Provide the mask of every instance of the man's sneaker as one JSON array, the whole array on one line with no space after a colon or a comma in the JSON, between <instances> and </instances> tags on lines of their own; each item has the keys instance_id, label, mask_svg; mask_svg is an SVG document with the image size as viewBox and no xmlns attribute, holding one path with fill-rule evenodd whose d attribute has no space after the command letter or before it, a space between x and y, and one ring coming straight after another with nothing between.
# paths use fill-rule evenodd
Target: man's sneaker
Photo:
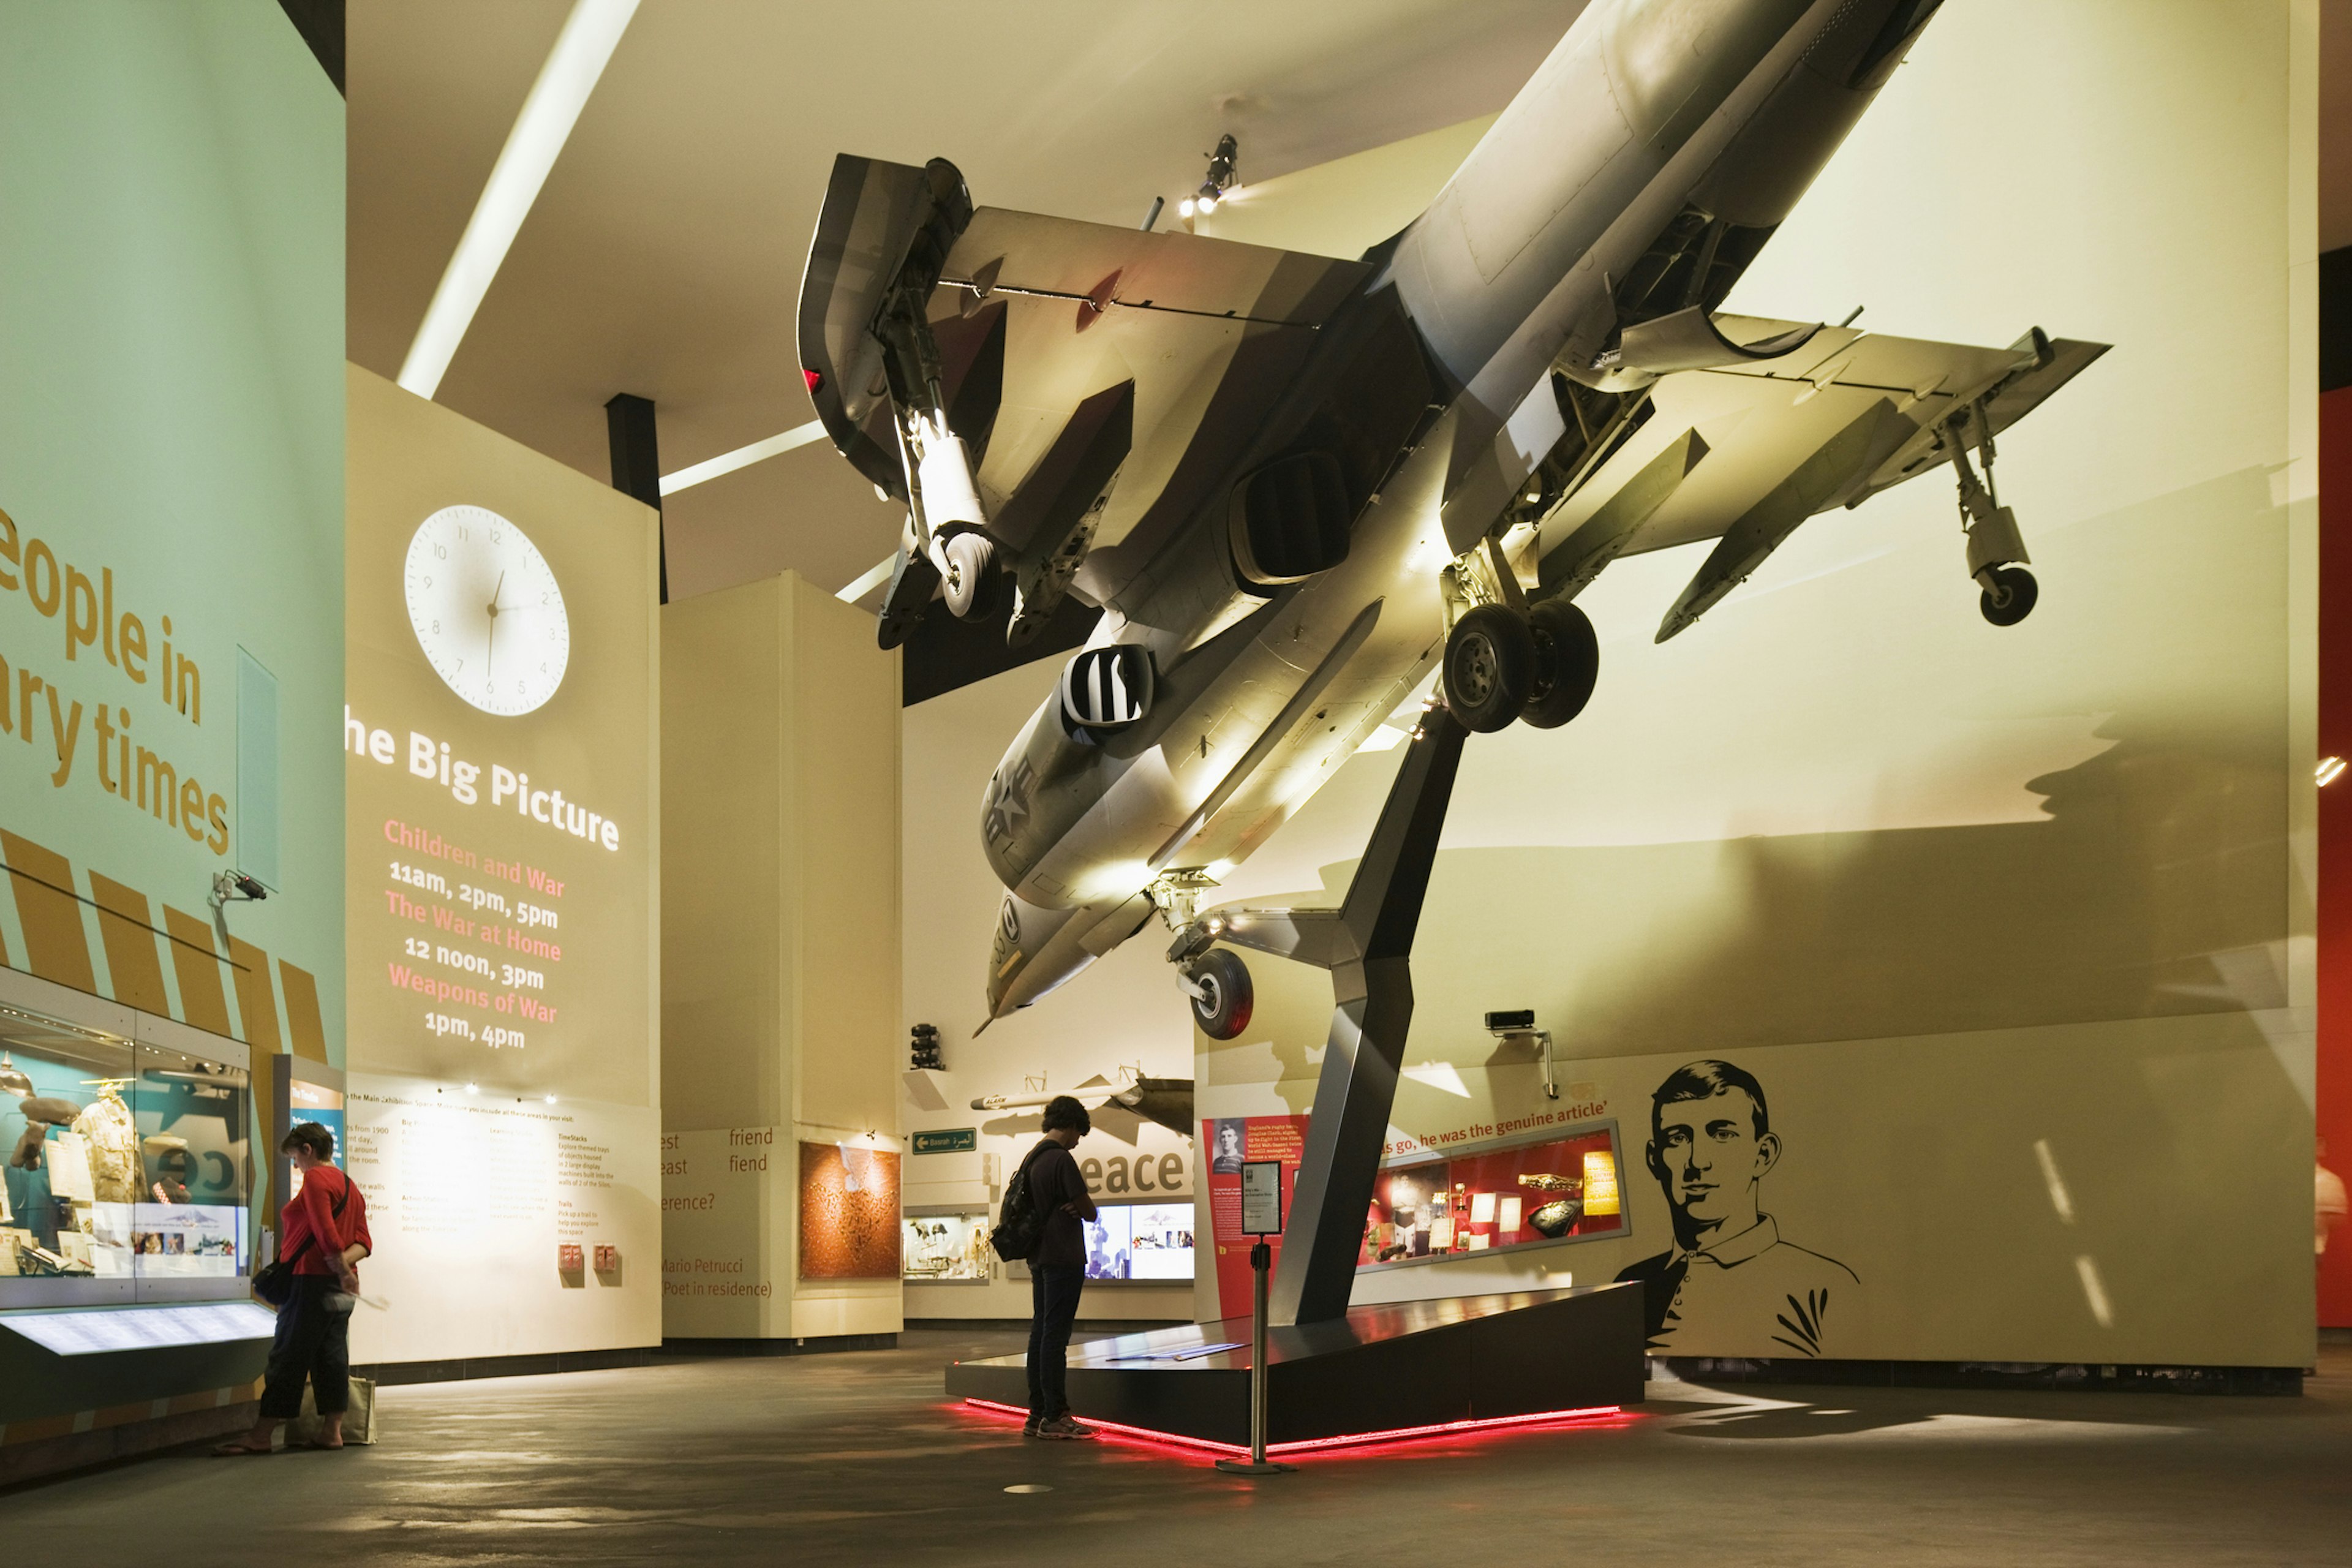
<instances>
[{"instance_id":1,"label":"man's sneaker","mask_svg":"<svg viewBox=\"0 0 2352 1568\"><path fill-rule=\"evenodd\" d=\"M1024 1421L1022 1432L1024 1438L1035 1438L1039 1436L1041 1422L1037 1418L1032 1417Z\"/></svg>"},{"instance_id":2,"label":"man's sneaker","mask_svg":"<svg viewBox=\"0 0 2352 1568\"><path fill-rule=\"evenodd\" d=\"M1040 1438L1062 1440L1089 1439L1097 1436L1095 1428L1083 1425L1067 1414L1047 1421L1040 1426L1036 1434Z\"/></svg>"}]
</instances>

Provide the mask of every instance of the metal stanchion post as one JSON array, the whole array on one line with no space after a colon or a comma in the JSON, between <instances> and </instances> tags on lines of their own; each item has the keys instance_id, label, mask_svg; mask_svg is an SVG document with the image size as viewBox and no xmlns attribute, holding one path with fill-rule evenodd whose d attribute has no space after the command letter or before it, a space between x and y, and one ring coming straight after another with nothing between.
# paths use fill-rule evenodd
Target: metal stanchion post
<instances>
[{"instance_id":1,"label":"metal stanchion post","mask_svg":"<svg viewBox=\"0 0 2352 1568\"><path fill-rule=\"evenodd\" d=\"M1267 1360L1267 1301L1271 1248L1264 1240L1255 1242L1251 1254L1254 1306L1251 1378L1250 1454L1248 1460L1219 1458L1215 1467L1229 1473L1266 1474L1294 1471L1297 1467L1266 1459L1268 1377Z\"/></svg>"}]
</instances>

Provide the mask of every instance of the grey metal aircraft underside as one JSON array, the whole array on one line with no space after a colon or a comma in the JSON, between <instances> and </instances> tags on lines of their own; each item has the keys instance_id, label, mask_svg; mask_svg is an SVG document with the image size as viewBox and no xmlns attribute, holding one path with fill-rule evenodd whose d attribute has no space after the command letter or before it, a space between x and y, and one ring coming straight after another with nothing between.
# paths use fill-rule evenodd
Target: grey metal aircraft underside
<instances>
[{"instance_id":1,"label":"grey metal aircraft underside","mask_svg":"<svg viewBox=\"0 0 2352 1568\"><path fill-rule=\"evenodd\" d=\"M1247 1022L1249 979L1201 899L1284 823L1443 663L1442 696L1472 730L1572 720L1597 676L1597 646L1574 598L1619 556L1717 541L1659 626L1660 641L1686 631L1808 518L1942 467L1958 481L1966 570L1996 625L2023 618L2036 595L2015 521L1990 487L1997 437L2105 351L2032 330L1998 349L1720 313L1720 302L1928 23L1938 0L1599 0L1583 14L1420 220L1353 261L973 206L955 169L838 158L802 292L800 341L813 396L838 449L909 512L879 632L888 647L921 615L985 613L999 592L1014 595L1009 637L1023 642L1071 595L1107 612L1057 689L1013 742L981 802L983 850L1006 889L986 979L991 1018L1035 1000L1160 916L1177 935L1171 955L1204 1028L1227 1038Z\"/></svg>"}]
</instances>

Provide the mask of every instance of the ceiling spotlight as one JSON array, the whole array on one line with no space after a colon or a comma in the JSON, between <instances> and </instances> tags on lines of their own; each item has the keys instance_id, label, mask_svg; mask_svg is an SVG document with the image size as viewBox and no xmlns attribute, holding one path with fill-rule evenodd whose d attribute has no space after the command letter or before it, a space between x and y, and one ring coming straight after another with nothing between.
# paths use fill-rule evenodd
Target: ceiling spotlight
<instances>
[{"instance_id":1,"label":"ceiling spotlight","mask_svg":"<svg viewBox=\"0 0 2352 1568\"><path fill-rule=\"evenodd\" d=\"M2346 772L2347 764L2345 759L2339 756L2331 755L2319 760L2315 769L2315 779L2318 785L2324 787L2333 783Z\"/></svg>"},{"instance_id":2,"label":"ceiling spotlight","mask_svg":"<svg viewBox=\"0 0 2352 1568\"><path fill-rule=\"evenodd\" d=\"M1181 218L1190 218L1194 216L1196 204L1193 197L1187 195L1179 202L1179 214Z\"/></svg>"},{"instance_id":3,"label":"ceiling spotlight","mask_svg":"<svg viewBox=\"0 0 2352 1568\"><path fill-rule=\"evenodd\" d=\"M466 1091L469 1094L476 1094L479 1092L479 1084L468 1082L466 1086Z\"/></svg>"},{"instance_id":4,"label":"ceiling spotlight","mask_svg":"<svg viewBox=\"0 0 2352 1568\"><path fill-rule=\"evenodd\" d=\"M1190 200L1196 210L1203 216L1212 215L1234 184L1237 144L1234 135L1226 134L1220 138L1213 152L1208 154L1210 160L1206 178ZM1192 216L1188 209L1182 216Z\"/></svg>"},{"instance_id":5,"label":"ceiling spotlight","mask_svg":"<svg viewBox=\"0 0 2352 1568\"><path fill-rule=\"evenodd\" d=\"M549 1093L543 1097L544 1102L551 1105L557 1102L557 1098L553 1093Z\"/></svg>"}]
</instances>

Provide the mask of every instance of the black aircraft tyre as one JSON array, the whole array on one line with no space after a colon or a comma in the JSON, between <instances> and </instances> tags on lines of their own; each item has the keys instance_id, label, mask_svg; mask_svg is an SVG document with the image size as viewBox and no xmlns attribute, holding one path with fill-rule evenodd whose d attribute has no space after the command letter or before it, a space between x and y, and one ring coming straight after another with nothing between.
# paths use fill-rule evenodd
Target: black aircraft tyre
<instances>
[{"instance_id":1,"label":"black aircraft tyre","mask_svg":"<svg viewBox=\"0 0 2352 1568\"><path fill-rule=\"evenodd\" d=\"M1597 682L1599 653L1597 637L1586 615L1569 600L1550 599L1535 605L1528 619L1535 645L1535 685L1518 717L1530 725L1541 729L1558 728L1574 719L1588 703Z\"/></svg>"},{"instance_id":2,"label":"black aircraft tyre","mask_svg":"<svg viewBox=\"0 0 2352 1568\"><path fill-rule=\"evenodd\" d=\"M943 595L950 610L959 620L985 616L995 607L999 577L994 566L995 546L988 537L975 531L956 533L943 542L950 570L944 574Z\"/></svg>"},{"instance_id":3,"label":"black aircraft tyre","mask_svg":"<svg viewBox=\"0 0 2352 1568\"><path fill-rule=\"evenodd\" d=\"M1517 718L1530 695L1535 678L1536 643L1527 619L1502 605L1483 604L1469 610L1456 623L1447 639L1443 666L1444 689L1448 708L1473 732L1498 732Z\"/></svg>"},{"instance_id":4,"label":"black aircraft tyre","mask_svg":"<svg viewBox=\"0 0 2352 1568\"><path fill-rule=\"evenodd\" d=\"M1249 1025L1254 1006L1254 985L1247 967L1237 954L1223 949L1213 949L1200 959L1190 975L1205 994L1192 998L1192 1005L1202 1030L1213 1039L1223 1041L1237 1037Z\"/></svg>"},{"instance_id":5,"label":"black aircraft tyre","mask_svg":"<svg viewBox=\"0 0 2352 1568\"><path fill-rule=\"evenodd\" d=\"M2030 572L2020 566L1996 567L1989 574L1991 583L1980 595L1980 610L1985 619L1996 626L2007 627L2019 624L2030 615L2038 598L2038 583Z\"/></svg>"}]
</instances>

